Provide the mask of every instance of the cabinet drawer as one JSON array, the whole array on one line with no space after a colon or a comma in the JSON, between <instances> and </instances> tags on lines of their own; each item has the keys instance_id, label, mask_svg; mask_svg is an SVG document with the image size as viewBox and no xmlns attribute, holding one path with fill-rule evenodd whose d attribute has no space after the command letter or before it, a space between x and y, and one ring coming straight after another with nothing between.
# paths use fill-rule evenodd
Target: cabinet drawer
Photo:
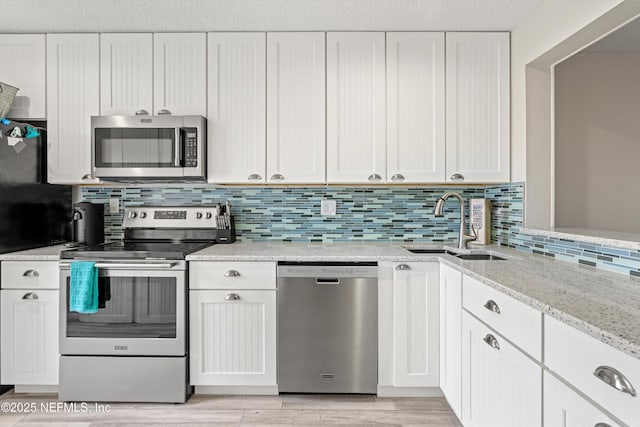
<instances>
[{"instance_id":1,"label":"cabinet drawer","mask_svg":"<svg viewBox=\"0 0 640 427\"><path fill-rule=\"evenodd\" d=\"M640 385L640 361L613 348L598 340L555 319L545 316L545 364L552 370L619 419L631 425L636 425L640 417ZM630 390L634 388L636 396L618 389L597 377L596 372L614 383L618 379L618 388Z\"/></svg>"},{"instance_id":2,"label":"cabinet drawer","mask_svg":"<svg viewBox=\"0 0 640 427\"><path fill-rule=\"evenodd\" d=\"M276 289L276 262L227 262L201 261L201 262L189 262L189 285L190 289Z\"/></svg>"},{"instance_id":3,"label":"cabinet drawer","mask_svg":"<svg viewBox=\"0 0 640 427\"><path fill-rule=\"evenodd\" d=\"M57 261L3 261L0 266L0 284L3 289L59 289L59 270Z\"/></svg>"},{"instance_id":4,"label":"cabinet drawer","mask_svg":"<svg viewBox=\"0 0 640 427\"><path fill-rule=\"evenodd\" d=\"M542 359L542 313L468 276L463 276L463 307L484 322L539 361Z\"/></svg>"}]
</instances>

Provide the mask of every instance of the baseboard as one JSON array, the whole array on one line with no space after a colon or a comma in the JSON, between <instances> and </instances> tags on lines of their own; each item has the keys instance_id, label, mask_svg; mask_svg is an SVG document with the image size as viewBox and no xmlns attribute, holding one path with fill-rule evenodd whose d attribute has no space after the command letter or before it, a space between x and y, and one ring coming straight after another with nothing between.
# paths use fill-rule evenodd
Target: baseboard
<instances>
[{"instance_id":1,"label":"baseboard","mask_svg":"<svg viewBox=\"0 0 640 427\"><path fill-rule=\"evenodd\" d=\"M278 395L278 385L272 386L195 386L195 394L219 394L242 395Z\"/></svg>"},{"instance_id":2,"label":"baseboard","mask_svg":"<svg viewBox=\"0 0 640 427\"><path fill-rule=\"evenodd\" d=\"M443 395L442 390L438 387L404 387L384 386L378 385L377 390L377 395L380 397L442 397Z\"/></svg>"},{"instance_id":3,"label":"baseboard","mask_svg":"<svg viewBox=\"0 0 640 427\"><path fill-rule=\"evenodd\" d=\"M58 393L58 385L14 385L14 392L17 393Z\"/></svg>"}]
</instances>

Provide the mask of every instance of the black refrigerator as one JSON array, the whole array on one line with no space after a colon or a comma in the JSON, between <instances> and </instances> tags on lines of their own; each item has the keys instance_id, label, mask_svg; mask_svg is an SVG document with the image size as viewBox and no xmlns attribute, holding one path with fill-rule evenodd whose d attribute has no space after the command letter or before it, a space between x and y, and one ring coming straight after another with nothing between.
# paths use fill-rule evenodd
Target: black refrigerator
<instances>
[{"instance_id":1,"label":"black refrigerator","mask_svg":"<svg viewBox=\"0 0 640 427\"><path fill-rule=\"evenodd\" d=\"M69 239L72 210L72 192L70 186L54 185L46 184L46 122L8 122L3 119L0 126L0 254L61 243ZM33 136L29 138L10 135L17 135L16 126L24 136ZM0 393L6 390L0 385Z\"/></svg>"}]
</instances>

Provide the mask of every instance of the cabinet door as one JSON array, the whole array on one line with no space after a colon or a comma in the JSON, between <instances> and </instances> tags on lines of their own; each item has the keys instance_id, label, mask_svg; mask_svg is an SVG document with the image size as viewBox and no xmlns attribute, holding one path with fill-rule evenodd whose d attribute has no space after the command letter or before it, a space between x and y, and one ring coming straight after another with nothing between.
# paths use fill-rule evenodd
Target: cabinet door
<instances>
[{"instance_id":1,"label":"cabinet door","mask_svg":"<svg viewBox=\"0 0 640 427\"><path fill-rule=\"evenodd\" d=\"M265 183L266 154L266 58L265 33L209 33L208 39L208 182L221 183Z\"/></svg>"},{"instance_id":2,"label":"cabinet door","mask_svg":"<svg viewBox=\"0 0 640 427\"><path fill-rule=\"evenodd\" d=\"M462 319L463 340L462 345L462 384L463 388L462 399L462 422L465 427L504 427L523 426L540 427L542 423L542 368L509 343L500 335L463 310Z\"/></svg>"},{"instance_id":3,"label":"cabinet door","mask_svg":"<svg viewBox=\"0 0 640 427\"><path fill-rule=\"evenodd\" d=\"M55 290L0 290L1 300L0 335L1 339L0 382L4 384L25 385L58 385L58 323L59 291Z\"/></svg>"},{"instance_id":4,"label":"cabinet door","mask_svg":"<svg viewBox=\"0 0 640 427\"><path fill-rule=\"evenodd\" d=\"M19 90L6 117L17 119L46 119L45 100L45 34L0 34L0 81L15 87Z\"/></svg>"},{"instance_id":5,"label":"cabinet door","mask_svg":"<svg viewBox=\"0 0 640 427\"><path fill-rule=\"evenodd\" d=\"M327 182L332 183L373 183L385 181L386 154L385 33L379 32L327 33Z\"/></svg>"},{"instance_id":6,"label":"cabinet door","mask_svg":"<svg viewBox=\"0 0 640 427\"><path fill-rule=\"evenodd\" d=\"M190 291L190 376L192 385L246 386L269 385L276 385L276 291L207 291Z\"/></svg>"},{"instance_id":7,"label":"cabinet door","mask_svg":"<svg viewBox=\"0 0 640 427\"><path fill-rule=\"evenodd\" d=\"M544 427L609 427L620 426L607 415L560 381L546 370L544 373Z\"/></svg>"},{"instance_id":8,"label":"cabinet door","mask_svg":"<svg viewBox=\"0 0 640 427\"><path fill-rule=\"evenodd\" d=\"M387 183L445 182L445 78L444 33L404 32L387 34Z\"/></svg>"},{"instance_id":9,"label":"cabinet door","mask_svg":"<svg viewBox=\"0 0 640 427\"><path fill-rule=\"evenodd\" d=\"M157 33L153 35L154 52L153 79L154 91L154 107L153 114L157 114L162 110L167 110L174 115L199 115L206 116L206 33Z\"/></svg>"},{"instance_id":10,"label":"cabinet door","mask_svg":"<svg viewBox=\"0 0 640 427\"><path fill-rule=\"evenodd\" d=\"M152 34L145 34L109 33L111 34L100 34L100 115L133 115L140 110L144 110L149 114L153 114L153 91L152 87L153 77L153 41Z\"/></svg>"},{"instance_id":11,"label":"cabinet door","mask_svg":"<svg viewBox=\"0 0 640 427\"><path fill-rule=\"evenodd\" d=\"M449 404L457 416L461 419L462 407L462 380L461 376L462 358L462 273L442 264L440 264L440 345L440 386Z\"/></svg>"},{"instance_id":12,"label":"cabinet door","mask_svg":"<svg viewBox=\"0 0 640 427\"><path fill-rule=\"evenodd\" d=\"M447 179L451 182L508 182L510 177L510 120L509 33L472 33L446 33L446 147Z\"/></svg>"},{"instance_id":13,"label":"cabinet door","mask_svg":"<svg viewBox=\"0 0 640 427\"><path fill-rule=\"evenodd\" d=\"M439 386L439 316L438 312L439 304L439 263L393 263L393 308L394 386Z\"/></svg>"},{"instance_id":14,"label":"cabinet door","mask_svg":"<svg viewBox=\"0 0 640 427\"><path fill-rule=\"evenodd\" d=\"M47 123L48 151L47 155L48 169L48 182L59 184L77 184L95 182L91 177L91 116L100 114L99 105L99 34L49 34L47 38L47 91L48 119Z\"/></svg>"},{"instance_id":15,"label":"cabinet door","mask_svg":"<svg viewBox=\"0 0 640 427\"><path fill-rule=\"evenodd\" d=\"M325 33L307 33L268 33L267 38L267 183L325 183Z\"/></svg>"}]
</instances>

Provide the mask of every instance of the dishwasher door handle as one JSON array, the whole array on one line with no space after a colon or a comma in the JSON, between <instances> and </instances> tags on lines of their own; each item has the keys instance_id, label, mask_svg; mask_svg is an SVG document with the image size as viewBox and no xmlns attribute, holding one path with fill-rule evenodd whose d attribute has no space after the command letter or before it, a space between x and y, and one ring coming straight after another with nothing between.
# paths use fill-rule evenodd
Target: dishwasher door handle
<instances>
[{"instance_id":1,"label":"dishwasher door handle","mask_svg":"<svg viewBox=\"0 0 640 427\"><path fill-rule=\"evenodd\" d=\"M316 284L319 285L339 285L340 283L340 278L327 278L320 277L316 278Z\"/></svg>"}]
</instances>

